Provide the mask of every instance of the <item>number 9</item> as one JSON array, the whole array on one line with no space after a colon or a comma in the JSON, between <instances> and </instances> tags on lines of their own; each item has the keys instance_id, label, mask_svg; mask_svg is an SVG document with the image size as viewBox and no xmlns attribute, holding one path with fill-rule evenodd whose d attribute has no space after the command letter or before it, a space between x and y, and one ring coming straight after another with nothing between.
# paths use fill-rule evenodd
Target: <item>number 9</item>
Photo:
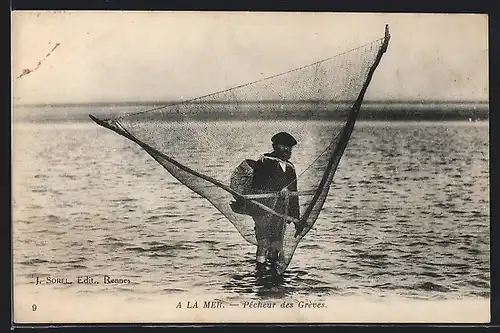
<instances>
[{"instance_id":1,"label":"number 9","mask_svg":"<svg viewBox=\"0 0 500 333\"><path fill-rule=\"evenodd\" d=\"M32 311L36 311L37 310L37 306L38 305L34 304L32 306Z\"/></svg>"}]
</instances>

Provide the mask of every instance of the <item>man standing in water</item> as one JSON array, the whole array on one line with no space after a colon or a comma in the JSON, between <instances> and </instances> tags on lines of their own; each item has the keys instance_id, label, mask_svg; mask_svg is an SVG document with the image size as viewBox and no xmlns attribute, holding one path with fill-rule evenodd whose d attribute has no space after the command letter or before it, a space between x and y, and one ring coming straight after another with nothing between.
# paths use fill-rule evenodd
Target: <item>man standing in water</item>
<instances>
[{"instance_id":1,"label":"man standing in water","mask_svg":"<svg viewBox=\"0 0 500 333\"><path fill-rule=\"evenodd\" d=\"M257 161L253 167L253 177L251 185L252 190L256 193L279 193L278 197L262 199L257 200L277 213L286 215L294 218L299 219L299 203L298 194L290 195L290 192L297 192L297 178L294 166L290 161L292 149L297 143L296 138L285 132L281 132L274 135L271 139L273 151L265 154ZM273 264L277 262L278 257L281 253L283 236L285 226L285 222L283 218L257 208L252 214L253 219L255 223L255 233L258 244L256 254L257 268L260 270L265 268L266 259L269 258ZM295 229L300 229L297 224Z\"/></svg>"}]
</instances>

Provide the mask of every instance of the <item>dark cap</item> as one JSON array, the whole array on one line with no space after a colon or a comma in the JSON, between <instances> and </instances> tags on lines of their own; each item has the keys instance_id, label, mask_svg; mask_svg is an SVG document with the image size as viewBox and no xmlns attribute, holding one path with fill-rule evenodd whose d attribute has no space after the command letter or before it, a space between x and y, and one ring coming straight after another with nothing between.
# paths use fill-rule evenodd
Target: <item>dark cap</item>
<instances>
[{"instance_id":1,"label":"dark cap","mask_svg":"<svg viewBox=\"0 0 500 333\"><path fill-rule=\"evenodd\" d=\"M276 134L271 138L271 142L274 144L280 144L291 147L296 145L297 143L296 139L291 135L285 132L281 132Z\"/></svg>"}]
</instances>

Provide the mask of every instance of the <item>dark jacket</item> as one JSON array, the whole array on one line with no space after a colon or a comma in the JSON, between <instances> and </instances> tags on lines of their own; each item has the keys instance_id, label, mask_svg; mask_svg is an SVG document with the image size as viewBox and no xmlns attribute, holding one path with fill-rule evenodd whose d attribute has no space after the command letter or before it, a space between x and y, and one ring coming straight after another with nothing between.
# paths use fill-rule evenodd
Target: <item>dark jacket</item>
<instances>
[{"instance_id":1,"label":"dark jacket","mask_svg":"<svg viewBox=\"0 0 500 333\"><path fill-rule=\"evenodd\" d=\"M279 162L282 161L272 153L266 153L255 163L252 184L252 189L257 193L265 193L278 192L287 187L289 191L297 192L297 178L294 166L291 162L286 161L286 168L284 172ZM297 195L289 197L288 208L288 215L292 217L299 218L299 199ZM274 207L274 210L279 213L283 213L285 204L281 198ZM258 200L268 206L275 200ZM257 214L268 214L261 209L257 209Z\"/></svg>"}]
</instances>

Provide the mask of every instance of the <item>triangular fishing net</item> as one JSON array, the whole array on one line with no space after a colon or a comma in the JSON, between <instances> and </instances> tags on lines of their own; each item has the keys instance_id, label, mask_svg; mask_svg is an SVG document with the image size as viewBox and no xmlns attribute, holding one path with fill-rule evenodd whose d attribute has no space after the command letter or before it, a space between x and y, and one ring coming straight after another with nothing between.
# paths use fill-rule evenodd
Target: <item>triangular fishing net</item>
<instances>
[{"instance_id":1,"label":"triangular fishing net","mask_svg":"<svg viewBox=\"0 0 500 333\"><path fill-rule=\"evenodd\" d=\"M138 144L180 182L207 200L233 224L246 241L257 245L254 216L248 212L252 206L273 225L281 229L281 247L277 265L277 273L283 273L290 262L298 244L313 226L319 215L329 191L333 177L350 136L367 87L389 41L388 26L384 37L357 48L320 61L257 81L183 102L106 119L91 118L100 125L112 130ZM262 158L263 153L272 151L270 137L279 132L287 132L297 140L291 160L297 177L297 182L289 185L289 198L299 198L300 214L291 214L283 196L279 196L277 192L267 193L252 190L248 185L252 175L252 164Z\"/></svg>"}]
</instances>

